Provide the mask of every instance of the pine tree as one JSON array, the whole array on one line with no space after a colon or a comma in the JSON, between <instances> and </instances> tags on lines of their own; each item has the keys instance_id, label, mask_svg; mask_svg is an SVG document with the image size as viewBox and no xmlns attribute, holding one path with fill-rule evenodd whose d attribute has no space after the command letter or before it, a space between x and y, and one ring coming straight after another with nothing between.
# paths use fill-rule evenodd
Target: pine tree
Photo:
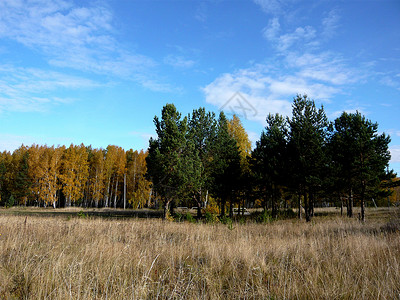
<instances>
[{"instance_id":1,"label":"pine tree","mask_svg":"<svg viewBox=\"0 0 400 300\"><path fill-rule=\"evenodd\" d=\"M384 134L378 135L378 124L368 120L358 112L349 114L344 111L341 116L334 121L335 131L331 140L331 147L335 150L333 158L337 165L339 176L346 179L341 186L348 191L348 216L352 217L353 195L357 195L360 200L361 208L360 220L365 221L365 200L367 196L371 197L378 192L381 181L387 177L386 168L390 159L390 154L388 150L388 146L390 142L390 137Z\"/></svg>"},{"instance_id":2,"label":"pine tree","mask_svg":"<svg viewBox=\"0 0 400 300\"><path fill-rule=\"evenodd\" d=\"M185 153L187 129L187 118L181 119L181 115L173 104L168 104L163 107L161 119L155 116L154 123L156 128L157 138L150 138L149 144L148 155L146 158L147 168L147 178L152 181L154 190L161 196L164 204L164 218L168 217L170 213L170 204L173 200L178 201L180 196L185 192L185 188L184 183L185 179L182 175L181 167Z\"/></svg>"},{"instance_id":3,"label":"pine tree","mask_svg":"<svg viewBox=\"0 0 400 300\"><path fill-rule=\"evenodd\" d=\"M287 167L285 163L287 160L287 139L288 131L286 119L278 114L274 115L269 114L266 120L267 124L265 131L262 132L260 140L256 142L256 147L252 153L253 163L252 165L253 173L256 174L257 181L260 185L260 190L264 191L264 198L267 199L267 198L271 199L272 217L277 217L277 202L280 195L280 191L288 177Z\"/></svg>"},{"instance_id":4,"label":"pine tree","mask_svg":"<svg viewBox=\"0 0 400 300\"><path fill-rule=\"evenodd\" d=\"M192 114L188 116L188 133L187 138L190 144L188 146L194 148L188 153L193 156L191 159L193 163L192 167L197 169L192 171L192 175L198 175L193 180L192 187L197 189L192 191L193 197L197 205L197 217L201 219L201 209L202 203L207 201L208 190L210 189L211 179L211 161L212 157L211 146L216 134L216 125L215 114L210 112L206 112L204 108L193 110Z\"/></svg>"},{"instance_id":5,"label":"pine tree","mask_svg":"<svg viewBox=\"0 0 400 300\"><path fill-rule=\"evenodd\" d=\"M293 105L292 118L288 120L290 127L289 142L288 146L289 150L292 179L296 188L304 198L306 221L310 221L314 211L314 204L317 193L321 188L323 181L324 172L323 172L326 161L324 149L325 149L328 121L323 108L317 109L314 102L306 96L297 95L294 99Z\"/></svg>"},{"instance_id":6,"label":"pine tree","mask_svg":"<svg viewBox=\"0 0 400 300\"><path fill-rule=\"evenodd\" d=\"M220 211L221 217L225 215L225 207L228 200L232 203L234 202L235 194L237 190L241 171L240 168L240 152L235 139L229 134L228 127L228 121L224 113L222 111L219 116L215 140L212 146L212 175L213 179L212 188L213 195L220 201Z\"/></svg>"}]
</instances>

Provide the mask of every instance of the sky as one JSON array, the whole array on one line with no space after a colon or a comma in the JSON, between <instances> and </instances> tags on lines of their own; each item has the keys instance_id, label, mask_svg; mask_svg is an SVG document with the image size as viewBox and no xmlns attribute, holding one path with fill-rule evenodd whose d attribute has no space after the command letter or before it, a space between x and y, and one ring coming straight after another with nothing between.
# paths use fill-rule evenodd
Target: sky
<instances>
[{"instance_id":1,"label":"sky","mask_svg":"<svg viewBox=\"0 0 400 300\"><path fill-rule=\"evenodd\" d=\"M293 98L298 94L307 94L319 106L323 105L328 117L332 121L343 112L360 112L372 121L379 123L379 132L391 135L391 168L400 173L400 1L378 1L222 0L157 0L98 0L94 1L62 0L0 0L0 150L12 151L24 144L55 145L83 144L105 149L110 144L129 149L147 149L149 137L155 135L153 119L166 103L174 103L183 116L202 106L218 114L222 109L229 117L234 113L239 115L254 145L265 126L266 117L270 112L290 116Z\"/></svg>"}]
</instances>

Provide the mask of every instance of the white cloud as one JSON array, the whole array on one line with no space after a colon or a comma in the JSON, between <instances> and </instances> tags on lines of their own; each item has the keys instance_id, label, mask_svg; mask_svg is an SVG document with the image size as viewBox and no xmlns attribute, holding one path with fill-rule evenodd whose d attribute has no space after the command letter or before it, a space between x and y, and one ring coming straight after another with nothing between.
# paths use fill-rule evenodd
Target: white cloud
<instances>
[{"instance_id":1,"label":"white cloud","mask_svg":"<svg viewBox=\"0 0 400 300\"><path fill-rule=\"evenodd\" d=\"M389 146L389 150L391 154L391 158L390 162L393 163L400 163L400 145L395 145L390 147Z\"/></svg>"},{"instance_id":2,"label":"white cloud","mask_svg":"<svg viewBox=\"0 0 400 300\"><path fill-rule=\"evenodd\" d=\"M322 34L325 38L330 38L334 35L335 35L338 29L339 25L340 17L337 11L338 10L331 10L328 14L328 16L323 19L322 22L323 29Z\"/></svg>"},{"instance_id":3,"label":"white cloud","mask_svg":"<svg viewBox=\"0 0 400 300\"><path fill-rule=\"evenodd\" d=\"M299 27L294 30L294 32L285 34L280 36L279 37L277 41L277 49L280 51L285 51L289 49L289 48L299 42L303 43L307 43L316 36L316 31L311 26L307 26L305 27Z\"/></svg>"},{"instance_id":4,"label":"white cloud","mask_svg":"<svg viewBox=\"0 0 400 300\"><path fill-rule=\"evenodd\" d=\"M268 14L272 14L275 15L281 13L283 10L282 5L283 7L283 2L278 0L254 0L255 3L260 6L263 11Z\"/></svg>"},{"instance_id":5,"label":"white cloud","mask_svg":"<svg viewBox=\"0 0 400 300\"><path fill-rule=\"evenodd\" d=\"M247 131L248 137L251 142L253 150L255 148L256 144L257 141L260 140L261 133L262 132L258 133L251 131Z\"/></svg>"},{"instance_id":6,"label":"white cloud","mask_svg":"<svg viewBox=\"0 0 400 300\"><path fill-rule=\"evenodd\" d=\"M263 29L263 36L268 40L275 40L280 30L280 26L279 19L275 17L276 18L271 19L269 22L268 26Z\"/></svg>"},{"instance_id":7,"label":"white cloud","mask_svg":"<svg viewBox=\"0 0 400 300\"><path fill-rule=\"evenodd\" d=\"M247 119L257 121L263 124L268 113L279 113L287 116L291 110L291 102L277 98L269 91L270 84L274 81L272 79L254 70L241 70L233 74L224 74L208 85L203 88L207 102L225 110L227 109L229 113L235 113Z\"/></svg>"},{"instance_id":8,"label":"white cloud","mask_svg":"<svg viewBox=\"0 0 400 300\"><path fill-rule=\"evenodd\" d=\"M0 111L43 111L49 104L68 103L74 100L58 96L47 96L52 92L61 92L66 89L73 89L92 88L98 86L98 84L88 79L80 77L72 76L52 71L45 71L33 68L21 68L8 65L0 65Z\"/></svg>"},{"instance_id":9,"label":"white cloud","mask_svg":"<svg viewBox=\"0 0 400 300\"><path fill-rule=\"evenodd\" d=\"M196 62L194 60L186 59L182 56L173 55L169 55L164 58L164 63L168 65L170 65L177 68L189 68L195 65Z\"/></svg>"},{"instance_id":10,"label":"white cloud","mask_svg":"<svg viewBox=\"0 0 400 300\"><path fill-rule=\"evenodd\" d=\"M126 50L122 44L114 38L113 17L112 12L104 5L83 6L77 8L72 1L50 0L22 1L0 1L0 37L14 40L45 55L45 57L50 64L57 67L70 68L84 72L100 74L108 76L116 76L124 79L136 81L137 78L145 77L153 82L157 81L153 71L157 64L154 60L146 56Z\"/></svg>"},{"instance_id":11,"label":"white cloud","mask_svg":"<svg viewBox=\"0 0 400 300\"><path fill-rule=\"evenodd\" d=\"M320 51L322 41L333 35L333 31L337 29L340 18L336 10L331 10L322 21L322 30L318 31L313 26L303 26L287 29L281 25L277 16L283 5L290 5L291 3L269 0L254 0L257 4L261 6L263 10L274 15L262 32L263 37L270 42L277 53L274 58L269 59L261 64L245 69L241 69L229 74L222 74L203 89L207 102L220 107L236 92L241 93L258 112L257 116L250 116L250 119L264 123L269 112L290 115L291 109L291 99L297 94L306 94L311 98L324 102L330 102L335 95L346 93L346 87L351 84L362 81L367 75L363 75L361 71L353 67L349 67L350 63L342 58L340 54L329 51ZM290 25L285 21L285 27ZM351 106L350 110L357 106Z\"/></svg>"},{"instance_id":12,"label":"white cloud","mask_svg":"<svg viewBox=\"0 0 400 300\"><path fill-rule=\"evenodd\" d=\"M310 45L310 41L316 37L316 31L313 27L309 26L302 27L298 27L292 32L279 35L281 28L279 21L276 17L269 21L268 26L263 29L263 36L269 41L273 43L278 51L282 52L286 51L293 46L300 43L302 44L306 44ZM314 41L312 45L313 45L317 42Z\"/></svg>"}]
</instances>

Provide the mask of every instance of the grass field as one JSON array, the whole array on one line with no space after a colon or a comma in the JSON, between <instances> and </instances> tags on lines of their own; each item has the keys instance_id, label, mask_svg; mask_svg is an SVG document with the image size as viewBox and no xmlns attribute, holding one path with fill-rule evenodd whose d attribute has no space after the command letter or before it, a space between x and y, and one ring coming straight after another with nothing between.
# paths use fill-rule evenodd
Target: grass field
<instances>
[{"instance_id":1,"label":"grass field","mask_svg":"<svg viewBox=\"0 0 400 300\"><path fill-rule=\"evenodd\" d=\"M367 209L367 223L362 224L355 219L341 218L335 210L319 210L320 215L310 223L293 219L265 224L248 223L244 224L234 223L229 226L221 224L200 224L167 222L157 219L114 219L94 217L71 210L72 215L40 215L41 210L35 210L36 214L17 214L15 210L0 210L0 299L297 299L400 299L400 226L396 223L387 224L390 219L396 219L398 212L385 209Z\"/></svg>"}]
</instances>

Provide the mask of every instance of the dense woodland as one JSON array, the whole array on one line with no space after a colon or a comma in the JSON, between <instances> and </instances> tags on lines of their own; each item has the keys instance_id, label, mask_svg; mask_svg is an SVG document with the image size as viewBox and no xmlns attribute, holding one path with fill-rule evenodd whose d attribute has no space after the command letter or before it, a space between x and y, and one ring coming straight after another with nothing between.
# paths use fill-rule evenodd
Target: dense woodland
<instances>
[{"instance_id":1,"label":"dense woodland","mask_svg":"<svg viewBox=\"0 0 400 300\"><path fill-rule=\"evenodd\" d=\"M68 147L53 147L33 145L30 147L22 146L12 153L8 152L1 153L0 166L1 202L5 206L20 205L49 206L58 207L80 206L87 207L126 207L141 208L148 204L150 193L150 183L145 179L146 167L145 158L147 154L142 151L125 150L119 147L110 145L105 149L93 149L82 144Z\"/></svg>"},{"instance_id":2,"label":"dense woodland","mask_svg":"<svg viewBox=\"0 0 400 300\"><path fill-rule=\"evenodd\" d=\"M327 119L323 107L317 108L314 101L305 96L298 95L293 101L291 118L271 114L266 117L267 124L253 150L239 118L235 116L229 120L222 111L218 116L200 107L187 116L182 116L173 104L164 105L161 116L154 118L157 137L150 139L148 151L127 151L117 146L109 146L105 149L94 149L90 146L77 145L53 147L34 145L29 147L23 146L13 152L0 153L0 180L1 204L5 206L22 205L65 207L73 206L126 208L163 207L167 218L171 207L181 206L198 207L198 217L202 217L202 209L207 208L224 216L226 212L232 216L233 207L263 207L276 217L280 209L301 207L306 219L310 221L316 206L341 206L351 218L354 204L362 207L360 218L364 219L365 205L387 205L398 201L395 174L388 170L390 136L378 133L378 124L372 122L359 113L344 113L332 122Z\"/></svg>"}]
</instances>

